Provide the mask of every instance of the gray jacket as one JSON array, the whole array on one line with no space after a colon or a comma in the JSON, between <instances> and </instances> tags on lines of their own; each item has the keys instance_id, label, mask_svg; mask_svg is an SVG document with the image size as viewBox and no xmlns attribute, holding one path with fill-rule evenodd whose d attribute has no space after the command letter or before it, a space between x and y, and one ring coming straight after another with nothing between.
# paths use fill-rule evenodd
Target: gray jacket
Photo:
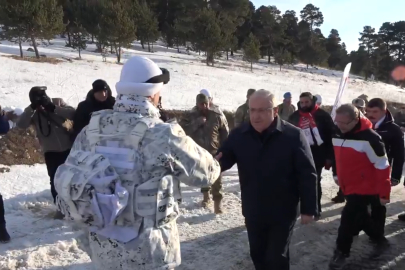
<instances>
[{"instance_id":1,"label":"gray jacket","mask_svg":"<svg viewBox=\"0 0 405 270\"><path fill-rule=\"evenodd\" d=\"M71 149L72 145L71 135L68 131L71 127L72 123L65 120L72 120L75 112L74 108L69 106L61 99L56 98L51 100L56 106L55 113L49 113L49 121L45 116L46 112L42 113L37 110L33 110L29 105L24 111L17 122L17 128L26 129L33 125L35 128L38 140L44 153L49 152L63 152Z\"/></svg>"}]
</instances>

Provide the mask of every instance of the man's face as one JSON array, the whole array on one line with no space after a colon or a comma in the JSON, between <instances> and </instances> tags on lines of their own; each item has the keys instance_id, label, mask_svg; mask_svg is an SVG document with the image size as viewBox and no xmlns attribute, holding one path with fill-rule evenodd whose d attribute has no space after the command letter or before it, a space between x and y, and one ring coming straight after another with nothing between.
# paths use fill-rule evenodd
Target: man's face
<instances>
[{"instance_id":1,"label":"man's face","mask_svg":"<svg viewBox=\"0 0 405 270\"><path fill-rule=\"evenodd\" d=\"M402 114L405 114L405 106L401 106L400 110Z\"/></svg>"},{"instance_id":2,"label":"man's face","mask_svg":"<svg viewBox=\"0 0 405 270\"><path fill-rule=\"evenodd\" d=\"M160 96L160 92L156 93L151 99L152 103L157 107L159 104Z\"/></svg>"},{"instance_id":3,"label":"man's face","mask_svg":"<svg viewBox=\"0 0 405 270\"><path fill-rule=\"evenodd\" d=\"M374 124L375 124L385 116L386 112L386 111L381 109L377 107L372 107L374 108L367 107L366 110L366 114L369 120Z\"/></svg>"},{"instance_id":4,"label":"man's face","mask_svg":"<svg viewBox=\"0 0 405 270\"><path fill-rule=\"evenodd\" d=\"M262 97L258 96L254 97L249 98L249 106L250 120L251 124L256 131L261 132L262 132L268 128L274 120L275 113L274 112L274 105L266 99Z\"/></svg>"},{"instance_id":5,"label":"man's face","mask_svg":"<svg viewBox=\"0 0 405 270\"><path fill-rule=\"evenodd\" d=\"M352 130L358 122L360 120L356 119L351 119L349 115L347 114L336 114L335 121L336 124L341 131L342 133L346 133Z\"/></svg>"},{"instance_id":6,"label":"man's face","mask_svg":"<svg viewBox=\"0 0 405 270\"><path fill-rule=\"evenodd\" d=\"M94 96L97 101L102 102L106 101L108 97L108 95L107 90L102 90L104 91L98 91L94 93Z\"/></svg>"},{"instance_id":7,"label":"man's face","mask_svg":"<svg viewBox=\"0 0 405 270\"><path fill-rule=\"evenodd\" d=\"M285 104L290 105L291 105L292 101L292 98L285 98L284 101Z\"/></svg>"},{"instance_id":8,"label":"man's face","mask_svg":"<svg viewBox=\"0 0 405 270\"><path fill-rule=\"evenodd\" d=\"M312 104L313 101L308 97L301 97L300 100L300 107L305 110L305 109L307 110L311 108Z\"/></svg>"},{"instance_id":9,"label":"man's face","mask_svg":"<svg viewBox=\"0 0 405 270\"><path fill-rule=\"evenodd\" d=\"M197 107L199 111L205 114L208 110L210 107L209 103L203 102L201 102L197 104Z\"/></svg>"}]
</instances>

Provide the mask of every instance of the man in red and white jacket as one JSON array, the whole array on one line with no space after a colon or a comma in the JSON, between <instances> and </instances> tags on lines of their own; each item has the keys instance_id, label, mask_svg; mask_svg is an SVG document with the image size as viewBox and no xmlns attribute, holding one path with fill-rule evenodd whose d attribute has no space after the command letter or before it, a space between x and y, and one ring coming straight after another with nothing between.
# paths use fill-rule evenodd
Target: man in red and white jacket
<instances>
[{"instance_id":1,"label":"man in red and white jacket","mask_svg":"<svg viewBox=\"0 0 405 270\"><path fill-rule=\"evenodd\" d=\"M337 109L336 114L335 122L339 129L333 140L337 176L339 185L346 198L346 204L342 212L341 223L338 231L337 246L334 256L330 264L330 270L342 269L344 267L346 258L350 255L350 251L354 235L356 235L362 230L368 235L375 244L375 249L372 255L372 259L378 257L389 245L381 230L378 227L378 222L373 222L381 219L381 215L385 215L385 212L374 212L372 217L368 211L368 206L379 205L384 205L388 203L391 189L390 174L390 167L383 142L380 136L372 129L372 125L370 121L359 113L359 110L351 104L345 104Z\"/></svg>"}]
</instances>

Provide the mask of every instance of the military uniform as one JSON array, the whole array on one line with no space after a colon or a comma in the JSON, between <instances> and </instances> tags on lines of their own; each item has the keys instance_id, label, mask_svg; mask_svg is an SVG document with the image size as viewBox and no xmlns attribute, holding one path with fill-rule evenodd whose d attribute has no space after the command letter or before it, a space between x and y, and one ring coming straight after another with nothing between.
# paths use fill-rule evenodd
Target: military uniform
<instances>
[{"instance_id":1,"label":"military uniform","mask_svg":"<svg viewBox=\"0 0 405 270\"><path fill-rule=\"evenodd\" d=\"M197 144L205 149L214 156L215 156L219 148L229 135L229 129L226 121L225 116L221 115L218 111L209 109L204 117L201 112L195 106L189 113L181 123L187 135L191 137ZM223 199L222 188L222 180L220 176L217 181L212 185L211 190L213 196L214 202L219 202ZM211 189L207 187L201 189L202 194L207 194ZM206 121L201 121L205 116Z\"/></svg>"},{"instance_id":2,"label":"military uniform","mask_svg":"<svg viewBox=\"0 0 405 270\"><path fill-rule=\"evenodd\" d=\"M244 123L248 123L250 122L250 118L249 111L248 100L246 103L237 108L234 119L234 126L235 128L243 124Z\"/></svg>"},{"instance_id":3,"label":"military uniform","mask_svg":"<svg viewBox=\"0 0 405 270\"><path fill-rule=\"evenodd\" d=\"M151 60L141 57L133 57L127 61L123 68L120 83L116 87L118 95L113 110L104 110L93 113L90 123L78 135L66 163L58 168L54 185L58 192L57 205L66 217L89 225L88 230L80 240L80 247L89 253L95 269L112 270L164 270L173 269L181 264L180 243L176 221L180 213L178 203L181 198L180 182L196 187L211 186L220 174L220 166L210 153L199 146L187 136L182 128L175 122L164 123L159 118L159 111L146 96L151 96L160 90L162 84L143 83L150 78L158 75L162 72ZM130 92L141 92L144 97Z\"/></svg>"}]
</instances>

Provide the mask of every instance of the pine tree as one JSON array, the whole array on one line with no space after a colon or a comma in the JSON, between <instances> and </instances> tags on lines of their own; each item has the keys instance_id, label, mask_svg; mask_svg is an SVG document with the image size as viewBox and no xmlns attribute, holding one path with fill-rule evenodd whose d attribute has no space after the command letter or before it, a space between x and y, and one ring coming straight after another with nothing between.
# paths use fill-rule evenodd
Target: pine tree
<instances>
[{"instance_id":1,"label":"pine tree","mask_svg":"<svg viewBox=\"0 0 405 270\"><path fill-rule=\"evenodd\" d=\"M114 1L108 1L103 3L102 9L103 15L99 23L100 30L98 35L99 39L108 42L115 50L117 58L117 63L121 63L121 58L122 48L128 48L135 39L136 38L135 13L138 6L133 2L129 0L116 0Z\"/></svg>"},{"instance_id":2,"label":"pine tree","mask_svg":"<svg viewBox=\"0 0 405 270\"><path fill-rule=\"evenodd\" d=\"M246 40L243 46L243 59L251 64L251 71L253 71L253 63L258 61L260 58L260 43L258 39L251 33L247 39Z\"/></svg>"},{"instance_id":3,"label":"pine tree","mask_svg":"<svg viewBox=\"0 0 405 270\"><path fill-rule=\"evenodd\" d=\"M280 67L280 72L284 64L289 64L292 62L292 58L291 53L287 50L279 50L277 51L276 52L274 56L275 60L275 61Z\"/></svg>"},{"instance_id":4,"label":"pine tree","mask_svg":"<svg viewBox=\"0 0 405 270\"><path fill-rule=\"evenodd\" d=\"M78 21L76 21L70 29L72 37L71 43L71 47L79 52L79 59L81 59L81 51L86 49L87 47L87 35L86 31Z\"/></svg>"},{"instance_id":5,"label":"pine tree","mask_svg":"<svg viewBox=\"0 0 405 270\"><path fill-rule=\"evenodd\" d=\"M57 34L61 33L64 27L63 22L63 10L56 0L26 0L22 1L8 0L2 0L0 6L2 17L5 22L6 28L13 30L8 32L8 34L13 35L20 40L20 38L24 37L30 40L34 48L35 54L37 58L40 58L37 45L37 40L50 40Z\"/></svg>"},{"instance_id":6,"label":"pine tree","mask_svg":"<svg viewBox=\"0 0 405 270\"><path fill-rule=\"evenodd\" d=\"M311 36L311 38L310 42L312 46L313 39L312 34L314 31L314 27L319 27L323 24L324 20L323 14L318 7L316 7L312 4L307 4L301 12L301 19L306 22L307 22L310 28Z\"/></svg>"},{"instance_id":7,"label":"pine tree","mask_svg":"<svg viewBox=\"0 0 405 270\"><path fill-rule=\"evenodd\" d=\"M149 7L146 3L142 3L138 12L138 16L137 25L138 25L137 32L138 39L140 40L143 48L145 43L149 44L148 45L148 51L151 52L150 43L156 42L160 35L158 28L158 22L153 11Z\"/></svg>"},{"instance_id":8,"label":"pine tree","mask_svg":"<svg viewBox=\"0 0 405 270\"><path fill-rule=\"evenodd\" d=\"M207 56L206 61L208 66L210 62L214 67L214 56L220 51L223 46L223 38L220 27L219 22L214 11L209 9L203 9L197 18L194 23L194 42L196 45L196 47L206 52Z\"/></svg>"}]
</instances>

